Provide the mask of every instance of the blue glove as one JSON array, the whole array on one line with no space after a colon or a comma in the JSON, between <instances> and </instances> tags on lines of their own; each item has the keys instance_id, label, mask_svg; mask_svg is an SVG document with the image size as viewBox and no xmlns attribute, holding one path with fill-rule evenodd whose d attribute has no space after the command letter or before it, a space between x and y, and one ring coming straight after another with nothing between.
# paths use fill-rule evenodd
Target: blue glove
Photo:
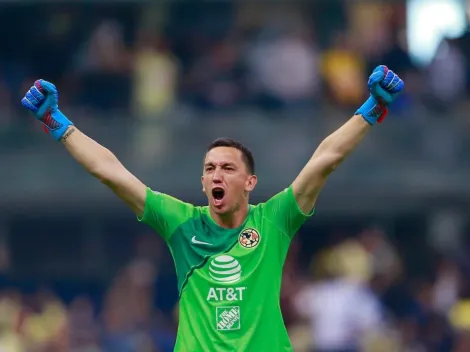
<instances>
[{"instance_id":1,"label":"blue glove","mask_svg":"<svg viewBox=\"0 0 470 352\"><path fill-rule=\"evenodd\" d=\"M388 107L404 89L404 82L393 71L388 69L388 67L382 65L375 68L368 80L368 88L370 92L370 96L366 102L356 111L356 115L362 115L365 120L370 124L381 123L385 118L388 112Z\"/></svg>"},{"instance_id":2,"label":"blue glove","mask_svg":"<svg viewBox=\"0 0 470 352\"><path fill-rule=\"evenodd\" d=\"M37 119L43 124L45 131L52 135L55 140L59 141L69 127L74 125L58 108L58 92L56 87L51 83L41 79L34 82L34 84L28 91L25 96L21 101L22 105L32 112L33 112Z\"/></svg>"}]
</instances>

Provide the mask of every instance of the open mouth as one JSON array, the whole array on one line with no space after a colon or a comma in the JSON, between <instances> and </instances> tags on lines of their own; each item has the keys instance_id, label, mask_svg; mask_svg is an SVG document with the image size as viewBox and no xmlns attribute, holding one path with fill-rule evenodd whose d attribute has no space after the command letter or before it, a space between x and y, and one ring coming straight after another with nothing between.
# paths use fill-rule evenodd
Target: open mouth
<instances>
[{"instance_id":1,"label":"open mouth","mask_svg":"<svg viewBox=\"0 0 470 352\"><path fill-rule=\"evenodd\" d=\"M224 197L225 193L225 190L222 188L220 187L216 187L212 189L212 195L216 204L216 205L220 205L221 202Z\"/></svg>"}]
</instances>

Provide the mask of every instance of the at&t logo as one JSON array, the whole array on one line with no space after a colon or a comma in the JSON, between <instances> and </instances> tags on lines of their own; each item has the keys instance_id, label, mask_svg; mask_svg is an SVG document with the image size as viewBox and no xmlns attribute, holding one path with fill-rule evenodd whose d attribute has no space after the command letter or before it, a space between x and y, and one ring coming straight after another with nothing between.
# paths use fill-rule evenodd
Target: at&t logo
<instances>
[{"instance_id":1,"label":"at&t logo","mask_svg":"<svg viewBox=\"0 0 470 352\"><path fill-rule=\"evenodd\" d=\"M234 283L240 280L242 271L241 265L239 263L236 259L228 255L221 255L211 260L209 267L209 274L212 279L218 282L225 283Z\"/></svg>"}]
</instances>

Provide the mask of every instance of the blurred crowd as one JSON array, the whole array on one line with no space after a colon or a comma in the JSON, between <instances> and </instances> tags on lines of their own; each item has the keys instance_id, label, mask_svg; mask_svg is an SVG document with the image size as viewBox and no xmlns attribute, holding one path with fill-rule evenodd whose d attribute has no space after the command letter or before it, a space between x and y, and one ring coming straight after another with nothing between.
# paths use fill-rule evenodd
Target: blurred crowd
<instances>
[{"instance_id":1,"label":"blurred crowd","mask_svg":"<svg viewBox=\"0 0 470 352\"><path fill-rule=\"evenodd\" d=\"M156 234L137 237L135 251L129 250L130 254L127 262L115 272L114 276L104 284L94 284L88 281L63 279L58 282L35 278L16 280L10 278L7 269L3 268L0 282L0 351L11 352L162 352L173 350L176 332L175 298L176 282L165 282L165 269L174 277L169 253L162 250L163 243ZM163 287L162 298L158 294L159 287Z\"/></svg>"},{"instance_id":2,"label":"blurred crowd","mask_svg":"<svg viewBox=\"0 0 470 352\"><path fill-rule=\"evenodd\" d=\"M411 352L446 351L462 352L470 350L470 291L468 246L463 246L461 251L452 255L444 255L423 244L407 256L404 249L394 242L386 232L379 228L364 228L355 236L337 239L317 253L313 258L307 275L300 277L294 273L301 271L295 259L295 246L291 254L291 260L286 267L284 286L284 307L292 313L287 314L290 334L296 351L369 351L392 352L396 351ZM425 275L413 275L412 267L420 261L427 267Z\"/></svg>"},{"instance_id":3,"label":"blurred crowd","mask_svg":"<svg viewBox=\"0 0 470 352\"><path fill-rule=\"evenodd\" d=\"M460 249L454 252L436 250L417 235L413 238L403 240L374 225L355 232L334 233L314 231L310 228L299 233L292 243L284 269L281 302L284 320L296 352L362 351L367 352L464 352L470 350L470 261L467 254L470 247L467 239L460 243ZM108 283L98 290L78 284L69 288L49 286L44 282L34 286L7 285L2 281L0 293L0 351L17 352L159 352L172 351L175 339L178 318L177 294L171 255L157 234L137 236L136 249ZM321 241L323 245L309 247L308 240L309 236Z\"/></svg>"},{"instance_id":4,"label":"blurred crowd","mask_svg":"<svg viewBox=\"0 0 470 352\"><path fill-rule=\"evenodd\" d=\"M37 279L21 280L10 280L2 272L0 296L0 351L11 352L146 352L158 352L173 351L176 329L173 297L169 300L170 313L160 310L155 303L158 286L159 268L169 254L164 252L160 255L162 243L155 234L138 238L135 254L120 268L106 285L92 285L78 281L71 285L64 282L58 284ZM158 300L164 305L168 298L163 297ZM163 294L174 296L170 288Z\"/></svg>"},{"instance_id":5,"label":"blurred crowd","mask_svg":"<svg viewBox=\"0 0 470 352\"><path fill-rule=\"evenodd\" d=\"M63 106L90 111L126 111L134 116L149 117L161 116L176 106L218 111L241 108L274 109L327 106L355 109L367 94L366 79L376 65L385 63L402 76L407 84L406 91L394 107L398 111L406 107L422 105L445 109L469 94L470 76L466 34L462 40L443 41L431 63L425 67L416 67L407 49L405 2L304 2L283 4L184 1L151 3L89 4L54 6L49 4L5 5L0 14L1 24L10 35L0 44L0 96L2 109L16 109L20 98L35 79L41 77L57 84L60 89ZM34 16L34 20L28 21L28 16Z\"/></svg>"}]
</instances>

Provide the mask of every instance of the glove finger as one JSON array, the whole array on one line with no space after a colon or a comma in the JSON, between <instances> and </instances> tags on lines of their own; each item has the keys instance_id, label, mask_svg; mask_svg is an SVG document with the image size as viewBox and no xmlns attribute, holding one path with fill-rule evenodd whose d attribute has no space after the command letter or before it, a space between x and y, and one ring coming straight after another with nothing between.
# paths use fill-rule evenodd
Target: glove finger
<instances>
[{"instance_id":1,"label":"glove finger","mask_svg":"<svg viewBox=\"0 0 470 352\"><path fill-rule=\"evenodd\" d=\"M34 104L29 101L27 97L24 97L21 101L22 105L26 108L34 113L35 113L39 110L38 109Z\"/></svg>"},{"instance_id":2,"label":"glove finger","mask_svg":"<svg viewBox=\"0 0 470 352\"><path fill-rule=\"evenodd\" d=\"M404 86L404 82L397 76L397 79L393 81L392 82L391 86L387 90L391 92L392 93L397 93L403 90Z\"/></svg>"},{"instance_id":3,"label":"glove finger","mask_svg":"<svg viewBox=\"0 0 470 352\"><path fill-rule=\"evenodd\" d=\"M376 67L373 72L370 76L368 82L368 86L370 90L374 84L381 82L388 73L389 71L387 66L382 65L377 67Z\"/></svg>"},{"instance_id":4,"label":"glove finger","mask_svg":"<svg viewBox=\"0 0 470 352\"><path fill-rule=\"evenodd\" d=\"M393 98L391 94L381 87L381 85L376 83L376 84L373 85L370 90L373 96L382 101L388 104L390 104L393 100Z\"/></svg>"},{"instance_id":5,"label":"glove finger","mask_svg":"<svg viewBox=\"0 0 470 352\"><path fill-rule=\"evenodd\" d=\"M403 91L405 86L404 81L401 79L400 79L397 84L393 89L393 93L398 93Z\"/></svg>"},{"instance_id":6,"label":"glove finger","mask_svg":"<svg viewBox=\"0 0 470 352\"><path fill-rule=\"evenodd\" d=\"M39 103L43 101L45 99L45 95L39 91L37 87L36 86L32 86L29 91L33 96Z\"/></svg>"},{"instance_id":7,"label":"glove finger","mask_svg":"<svg viewBox=\"0 0 470 352\"><path fill-rule=\"evenodd\" d=\"M42 79L35 81L35 85L37 89L41 92L46 92L47 94L47 99L46 97L47 104L43 104L53 109L57 108L58 104L58 99L59 97L57 89L54 84L51 83Z\"/></svg>"},{"instance_id":8,"label":"glove finger","mask_svg":"<svg viewBox=\"0 0 470 352\"><path fill-rule=\"evenodd\" d=\"M380 84L384 89L388 89L395 78L398 77L392 70L388 71L384 78L380 83Z\"/></svg>"},{"instance_id":9,"label":"glove finger","mask_svg":"<svg viewBox=\"0 0 470 352\"><path fill-rule=\"evenodd\" d=\"M41 83L42 80L37 80L34 82L34 86L38 89L39 92L44 93L45 91L42 86Z\"/></svg>"},{"instance_id":10,"label":"glove finger","mask_svg":"<svg viewBox=\"0 0 470 352\"><path fill-rule=\"evenodd\" d=\"M40 103L33 95L30 91L28 91L25 96L25 98L27 98L33 105L38 106Z\"/></svg>"},{"instance_id":11,"label":"glove finger","mask_svg":"<svg viewBox=\"0 0 470 352\"><path fill-rule=\"evenodd\" d=\"M35 81L36 88L38 85L45 91L48 93L55 94L57 94L57 89L54 84L51 83L42 79Z\"/></svg>"},{"instance_id":12,"label":"glove finger","mask_svg":"<svg viewBox=\"0 0 470 352\"><path fill-rule=\"evenodd\" d=\"M58 107L57 106L56 100L53 94L47 96L44 103L38 108L37 115L42 116L46 115L48 113L52 110L53 110Z\"/></svg>"}]
</instances>

